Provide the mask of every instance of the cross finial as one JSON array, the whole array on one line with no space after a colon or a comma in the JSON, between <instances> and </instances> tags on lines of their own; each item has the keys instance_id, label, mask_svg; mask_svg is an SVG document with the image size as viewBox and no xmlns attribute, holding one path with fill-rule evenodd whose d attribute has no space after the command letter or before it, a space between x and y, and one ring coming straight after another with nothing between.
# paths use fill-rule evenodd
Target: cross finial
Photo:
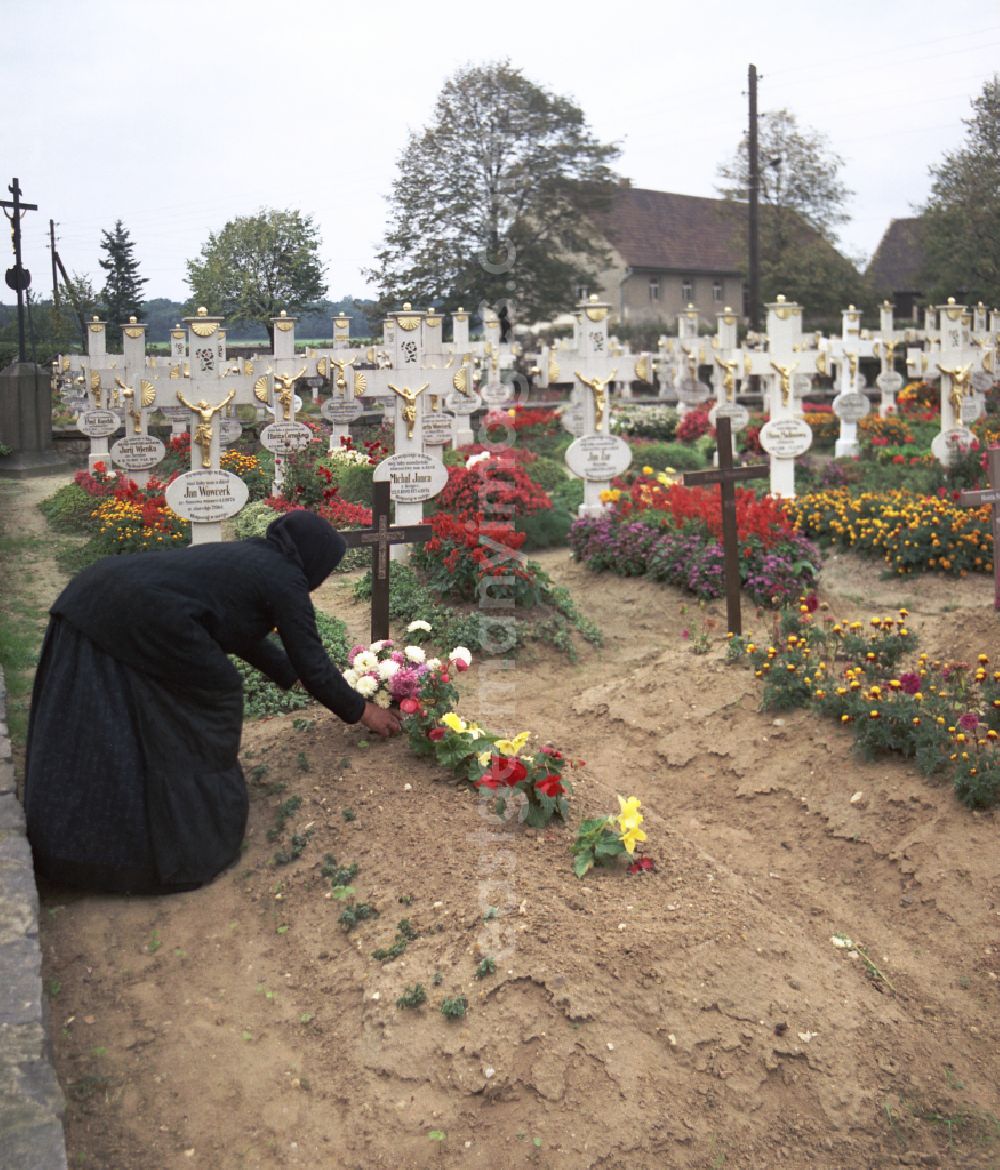
<instances>
[{"instance_id":1,"label":"cross finial","mask_svg":"<svg viewBox=\"0 0 1000 1170\"><path fill-rule=\"evenodd\" d=\"M403 303L403 311L410 311L412 307L411 302L408 301Z\"/></svg>"},{"instance_id":2,"label":"cross finial","mask_svg":"<svg viewBox=\"0 0 1000 1170\"><path fill-rule=\"evenodd\" d=\"M196 313L197 316L202 317L207 316L207 309L203 306L197 308Z\"/></svg>"},{"instance_id":3,"label":"cross finial","mask_svg":"<svg viewBox=\"0 0 1000 1170\"><path fill-rule=\"evenodd\" d=\"M777 302L782 303L786 302L786 295L780 292L777 296Z\"/></svg>"}]
</instances>

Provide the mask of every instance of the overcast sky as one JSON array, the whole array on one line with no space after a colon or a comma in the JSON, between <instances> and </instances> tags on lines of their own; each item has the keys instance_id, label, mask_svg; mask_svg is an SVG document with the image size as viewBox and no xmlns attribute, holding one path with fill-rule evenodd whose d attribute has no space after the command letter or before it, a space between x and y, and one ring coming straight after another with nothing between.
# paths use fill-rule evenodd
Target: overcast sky
<instances>
[{"instance_id":1,"label":"overcast sky","mask_svg":"<svg viewBox=\"0 0 1000 1170\"><path fill-rule=\"evenodd\" d=\"M3 198L13 175L19 177L24 200L39 206L23 220L24 256L37 296L51 293L49 219L55 220L59 254L69 272L88 274L100 289L100 234L121 218L133 237L148 297L188 298L184 261L197 256L210 231L265 207L300 210L318 223L331 298L372 293L362 274L382 239L391 184L409 132L427 125L443 81L461 67L507 58L533 82L580 105L595 136L623 147L617 169L637 186L694 195L716 195L718 164L731 158L747 124L747 66L759 70L759 111L786 107L846 160L840 176L854 192L840 240L845 253L864 263L892 218L909 216L929 192L928 168L963 142L971 103L1000 62L1000 4L995 0L787 0L671 2L485 3L318 0L2 0Z\"/></svg>"}]
</instances>

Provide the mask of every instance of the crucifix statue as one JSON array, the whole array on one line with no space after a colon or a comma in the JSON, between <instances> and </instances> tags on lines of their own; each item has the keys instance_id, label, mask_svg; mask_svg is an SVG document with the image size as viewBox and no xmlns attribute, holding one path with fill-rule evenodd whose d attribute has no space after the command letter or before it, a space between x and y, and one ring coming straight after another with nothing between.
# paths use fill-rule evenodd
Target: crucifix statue
<instances>
[{"instance_id":1,"label":"crucifix statue","mask_svg":"<svg viewBox=\"0 0 1000 1170\"><path fill-rule=\"evenodd\" d=\"M607 387L613 382L617 372L615 368L608 377L603 379L597 376L589 379L576 370L575 375L580 382L592 390L594 397L594 428L596 432L601 432L607 400Z\"/></svg>"},{"instance_id":2,"label":"crucifix statue","mask_svg":"<svg viewBox=\"0 0 1000 1170\"><path fill-rule=\"evenodd\" d=\"M789 405L791 389L791 375L797 369L798 363L791 363L786 365L782 365L772 361L771 366L779 376L780 380L780 387L782 398L782 404L786 406Z\"/></svg>"},{"instance_id":3,"label":"crucifix statue","mask_svg":"<svg viewBox=\"0 0 1000 1170\"><path fill-rule=\"evenodd\" d=\"M194 413L198 414L200 418L192 440L202 448L202 468L211 468L211 447L213 436L212 417L227 406L235 396L235 388L233 388L222 402L213 405L202 399L196 404L190 403L178 388L177 395L178 401Z\"/></svg>"},{"instance_id":4,"label":"crucifix statue","mask_svg":"<svg viewBox=\"0 0 1000 1170\"><path fill-rule=\"evenodd\" d=\"M276 400L282 407L284 421L291 421L294 395L294 382L305 375L308 367L304 366L296 375L278 373L274 375Z\"/></svg>"},{"instance_id":5,"label":"crucifix statue","mask_svg":"<svg viewBox=\"0 0 1000 1170\"><path fill-rule=\"evenodd\" d=\"M133 423L133 434L137 435L141 433L142 414L140 409L136 409L135 400L135 389L125 384L121 379L116 377L115 382L121 393L127 412ZM147 408L154 404L156 397L156 387L146 379L142 379L140 385L140 407Z\"/></svg>"},{"instance_id":6,"label":"crucifix statue","mask_svg":"<svg viewBox=\"0 0 1000 1170\"><path fill-rule=\"evenodd\" d=\"M412 439L417 416L416 401L419 395L429 387L430 383L426 383L417 389L413 390L405 386L401 389L392 384L387 387L403 400L402 417L407 427L407 437Z\"/></svg>"},{"instance_id":7,"label":"crucifix statue","mask_svg":"<svg viewBox=\"0 0 1000 1170\"><path fill-rule=\"evenodd\" d=\"M962 366L956 366L950 369L940 364L939 368L940 372L949 375L951 379L950 401L955 413L956 424L961 424L961 413L962 399L971 384L971 378L972 362Z\"/></svg>"}]
</instances>

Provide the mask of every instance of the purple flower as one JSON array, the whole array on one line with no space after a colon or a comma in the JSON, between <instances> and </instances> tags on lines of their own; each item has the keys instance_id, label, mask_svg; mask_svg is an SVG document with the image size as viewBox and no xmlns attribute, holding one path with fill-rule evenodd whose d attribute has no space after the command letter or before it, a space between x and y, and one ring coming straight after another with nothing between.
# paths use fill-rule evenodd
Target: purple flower
<instances>
[{"instance_id":1,"label":"purple flower","mask_svg":"<svg viewBox=\"0 0 1000 1170\"><path fill-rule=\"evenodd\" d=\"M979 718L977 714L973 713L966 713L959 718L957 724L958 729L964 732L976 731L979 724Z\"/></svg>"},{"instance_id":2,"label":"purple flower","mask_svg":"<svg viewBox=\"0 0 1000 1170\"><path fill-rule=\"evenodd\" d=\"M919 675L912 672L901 674L899 680L901 690L907 694L915 694L921 690L921 679Z\"/></svg>"}]
</instances>

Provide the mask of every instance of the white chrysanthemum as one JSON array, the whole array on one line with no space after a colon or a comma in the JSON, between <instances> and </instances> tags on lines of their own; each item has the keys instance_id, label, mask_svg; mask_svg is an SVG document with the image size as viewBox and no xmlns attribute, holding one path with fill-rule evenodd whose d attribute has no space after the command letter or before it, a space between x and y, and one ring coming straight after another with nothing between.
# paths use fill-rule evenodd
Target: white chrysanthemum
<instances>
[{"instance_id":1,"label":"white chrysanthemum","mask_svg":"<svg viewBox=\"0 0 1000 1170\"><path fill-rule=\"evenodd\" d=\"M358 653L355 657L351 665L360 674L377 670L379 661L376 655L367 650Z\"/></svg>"},{"instance_id":2,"label":"white chrysanthemum","mask_svg":"<svg viewBox=\"0 0 1000 1170\"><path fill-rule=\"evenodd\" d=\"M466 462L466 469L468 469L483 461L488 461L491 457L489 452L484 451L470 456Z\"/></svg>"},{"instance_id":3,"label":"white chrysanthemum","mask_svg":"<svg viewBox=\"0 0 1000 1170\"><path fill-rule=\"evenodd\" d=\"M381 651L386 644L386 640L379 640L372 643L369 648L372 653L377 654Z\"/></svg>"},{"instance_id":4,"label":"white chrysanthemum","mask_svg":"<svg viewBox=\"0 0 1000 1170\"><path fill-rule=\"evenodd\" d=\"M431 658L426 661L427 668L432 671L436 670L441 667L442 664L440 658Z\"/></svg>"},{"instance_id":5,"label":"white chrysanthemum","mask_svg":"<svg viewBox=\"0 0 1000 1170\"><path fill-rule=\"evenodd\" d=\"M449 656L449 660L463 660L467 665L471 663L472 656L470 651L465 646L456 646L451 652Z\"/></svg>"},{"instance_id":6,"label":"white chrysanthemum","mask_svg":"<svg viewBox=\"0 0 1000 1170\"><path fill-rule=\"evenodd\" d=\"M414 645L409 645L404 648L404 654L408 661L418 664L426 662L426 653L421 647Z\"/></svg>"},{"instance_id":7,"label":"white chrysanthemum","mask_svg":"<svg viewBox=\"0 0 1000 1170\"><path fill-rule=\"evenodd\" d=\"M430 632L432 628L428 622L419 619L411 622L407 628L407 632L413 632L419 630Z\"/></svg>"},{"instance_id":8,"label":"white chrysanthemum","mask_svg":"<svg viewBox=\"0 0 1000 1170\"><path fill-rule=\"evenodd\" d=\"M350 668L345 670L343 676L345 680L352 688L356 687L358 679L358 675L356 671Z\"/></svg>"},{"instance_id":9,"label":"white chrysanthemum","mask_svg":"<svg viewBox=\"0 0 1000 1170\"><path fill-rule=\"evenodd\" d=\"M374 697L374 703L381 708L388 709L391 704L391 699L389 694L383 690L380 690Z\"/></svg>"},{"instance_id":10,"label":"white chrysanthemum","mask_svg":"<svg viewBox=\"0 0 1000 1170\"><path fill-rule=\"evenodd\" d=\"M401 669L400 664L391 658L378 663L378 674L381 679L387 681Z\"/></svg>"},{"instance_id":11,"label":"white chrysanthemum","mask_svg":"<svg viewBox=\"0 0 1000 1170\"><path fill-rule=\"evenodd\" d=\"M355 688L363 697L369 698L375 694L379 687L379 683L377 679L369 675L365 675L357 680Z\"/></svg>"}]
</instances>

